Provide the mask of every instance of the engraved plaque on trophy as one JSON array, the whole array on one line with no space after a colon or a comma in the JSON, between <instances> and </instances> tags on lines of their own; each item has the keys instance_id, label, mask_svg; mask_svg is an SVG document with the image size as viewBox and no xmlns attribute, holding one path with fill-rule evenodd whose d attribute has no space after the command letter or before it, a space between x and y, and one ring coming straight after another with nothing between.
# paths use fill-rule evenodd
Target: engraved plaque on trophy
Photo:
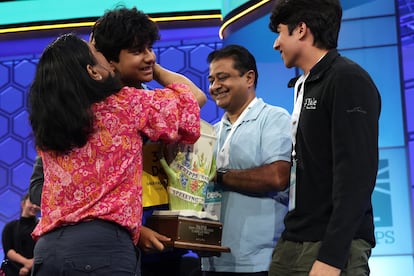
<instances>
[{"instance_id":1,"label":"engraved plaque on trophy","mask_svg":"<svg viewBox=\"0 0 414 276\"><path fill-rule=\"evenodd\" d=\"M207 191L207 186L214 175L216 170L213 150L216 137L214 129L212 125L202 120L201 123L201 135L195 144L179 144L173 159L169 164L163 157L160 161L162 166L168 177L168 184L167 188L168 192L170 210L162 211L155 211L152 216L148 219L147 225L152 229L171 238L172 242L168 245L179 248L185 248L214 255L218 252L230 252L230 248L221 246L222 229L222 225L217 217L208 213L203 210Z\"/></svg>"},{"instance_id":2,"label":"engraved plaque on trophy","mask_svg":"<svg viewBox=\"0 0 414 276\"><path fill-rule=\"evenodd\" d=\"M172 240L171 244L166 244L175 247L189 249L197 251L222 252L230 252L230 248L221 246L222 224L218 221L207 219L206 218L202 219L189 216L192 212L184 211L155 211L153 216L148 219L147 225L156 231L171 238Z\"/></svg>"}]
</instances>

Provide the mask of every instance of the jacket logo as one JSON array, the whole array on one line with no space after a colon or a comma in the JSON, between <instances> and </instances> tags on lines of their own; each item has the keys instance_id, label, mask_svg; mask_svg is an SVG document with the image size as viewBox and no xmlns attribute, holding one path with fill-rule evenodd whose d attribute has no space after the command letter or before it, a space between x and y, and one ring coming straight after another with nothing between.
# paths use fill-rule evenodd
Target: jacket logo
<instances>
[{"instance_id":1,"label":"jacket logo","mask_svg":"<svg viewBox=\"0 0 414 276\"><path fill-rule=\"evenodd\" d=\"M317 105L317 99L313 98L308 98L304 99L304 109L311 110L315 110Z\"/></svg>"},{"instance_id":2,"label":"jacket logo","mask_svg":"<svg viewBox=\"0 0 414 276\"><path fill-rule=\"evenodd\" d=\"M353 109L349 109L345 112L350 113L361 113L365 114L368 112L361 107L359 106L356 107L352 108Z\"/></svg>"}]
</instances>

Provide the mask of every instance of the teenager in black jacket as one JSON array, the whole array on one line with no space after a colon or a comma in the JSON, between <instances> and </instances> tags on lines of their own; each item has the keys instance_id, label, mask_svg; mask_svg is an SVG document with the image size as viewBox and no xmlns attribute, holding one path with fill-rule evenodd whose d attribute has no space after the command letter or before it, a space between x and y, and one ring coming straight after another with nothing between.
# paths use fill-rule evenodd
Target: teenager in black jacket
<instances>
[{"instance_id":1,"label":"teenager in black jacket","mask_svg":"<svg viewBox=\"0 0 414 276\"><path fill-rule=\"evenodd\" d=\"M270 23L270 28L279 35L274 44L274 48L280 52L286 67L299 67L304 73L297 79L292 80L290 84L295 87L295 104L292 116L293 168L296 172L296 182L291 183L291 193L290 210L285 219L286 228L274 252L269 275L334 275L369 275L368 259L375 244L371 197L376 181L378 161L378 122L381 106L380 94L368 73L353 61L341 56L336 50L342 12L339 0L278 0L272 12Z\"/></svg>"}]
</instances>

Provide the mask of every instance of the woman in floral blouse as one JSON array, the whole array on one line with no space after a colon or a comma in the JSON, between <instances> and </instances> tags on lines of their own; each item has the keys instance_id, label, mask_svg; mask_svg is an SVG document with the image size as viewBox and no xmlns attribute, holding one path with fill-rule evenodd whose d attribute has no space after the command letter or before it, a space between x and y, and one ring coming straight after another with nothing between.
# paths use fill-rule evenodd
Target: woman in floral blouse
<instances>
[{"instance_id":1,"label":"woman in floral blouse","mask_svg":"<svg viewBox=\"0 0 414 276\"><path fill-rule=\"evenodd\" d=\"M111 66L95 48L74 35L68 34L58 38L47 47L39 61L34 81L29 92L30 120L34 133L36 146L43 161L44 171L41 212L42 218L32 234L37 241L34 254L34 275L76 275L83 273L93 273L97 275L140 275L139 262L134 247L139 238L142 213L140 178L142 174L142 151L143 137L166 142L194 143L200 135L200 110L194 95L199 95L200 91L193 83L183 76L174 73L164 76L157 75L160 83L168 85L164 89L144 90L128 87L120 87L119 77L112 71Z\"/></svg>"}]
</instances>

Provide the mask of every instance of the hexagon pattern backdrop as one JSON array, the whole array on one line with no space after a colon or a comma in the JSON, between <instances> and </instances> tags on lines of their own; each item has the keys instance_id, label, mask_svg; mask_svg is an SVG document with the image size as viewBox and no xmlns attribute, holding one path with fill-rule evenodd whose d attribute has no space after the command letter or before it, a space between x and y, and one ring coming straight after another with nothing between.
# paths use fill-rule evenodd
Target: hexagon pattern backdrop
<instances>
[{"instance_id":1,"label":"hexagon pattern backdrop","mask_svg":"<svg viewBox=\"0 0 414 276\"><path fill-rule=\"evenodd\" d=\"M8 221L13 218L19 216L20 208L20 197L27 191L28 183L31 173L35 155L36 155L31 134L31 129L28 122L27 101L27 91L33 78L38 59L33 57L28 56L23 58L0 62L0 203L0 218L2 222Z\"/></svg>"},{"instance_id":2,"label":"hexagon pattern backdrop","mask_svg":"<svg viewBox=\"0 0 414 276\"><path fill-rule=\"evenodd\" d=\"M13 57L9 60L0 58L0 234L6 223L20 216L20 200L27 191L34 161L36 154L30 125L28 119L27 103L28 90L33 79L37 63L41 53L34 53L30 55ZM154 47L158 62L166 68L173 71L183 73L202 89L207 95L208 101L201 111L201 116L204 120L213 123L220 119L223 111L217 108L208 93L208 70L207 55L212 51L221 47L222 43L218 38L207 37L189 41L184 40L163 42L158 42ZM149 87L160 87L156 82L150 82ZM0 260L4 259L1 245L0 250Z\"/></svg>"}]
</instances>

